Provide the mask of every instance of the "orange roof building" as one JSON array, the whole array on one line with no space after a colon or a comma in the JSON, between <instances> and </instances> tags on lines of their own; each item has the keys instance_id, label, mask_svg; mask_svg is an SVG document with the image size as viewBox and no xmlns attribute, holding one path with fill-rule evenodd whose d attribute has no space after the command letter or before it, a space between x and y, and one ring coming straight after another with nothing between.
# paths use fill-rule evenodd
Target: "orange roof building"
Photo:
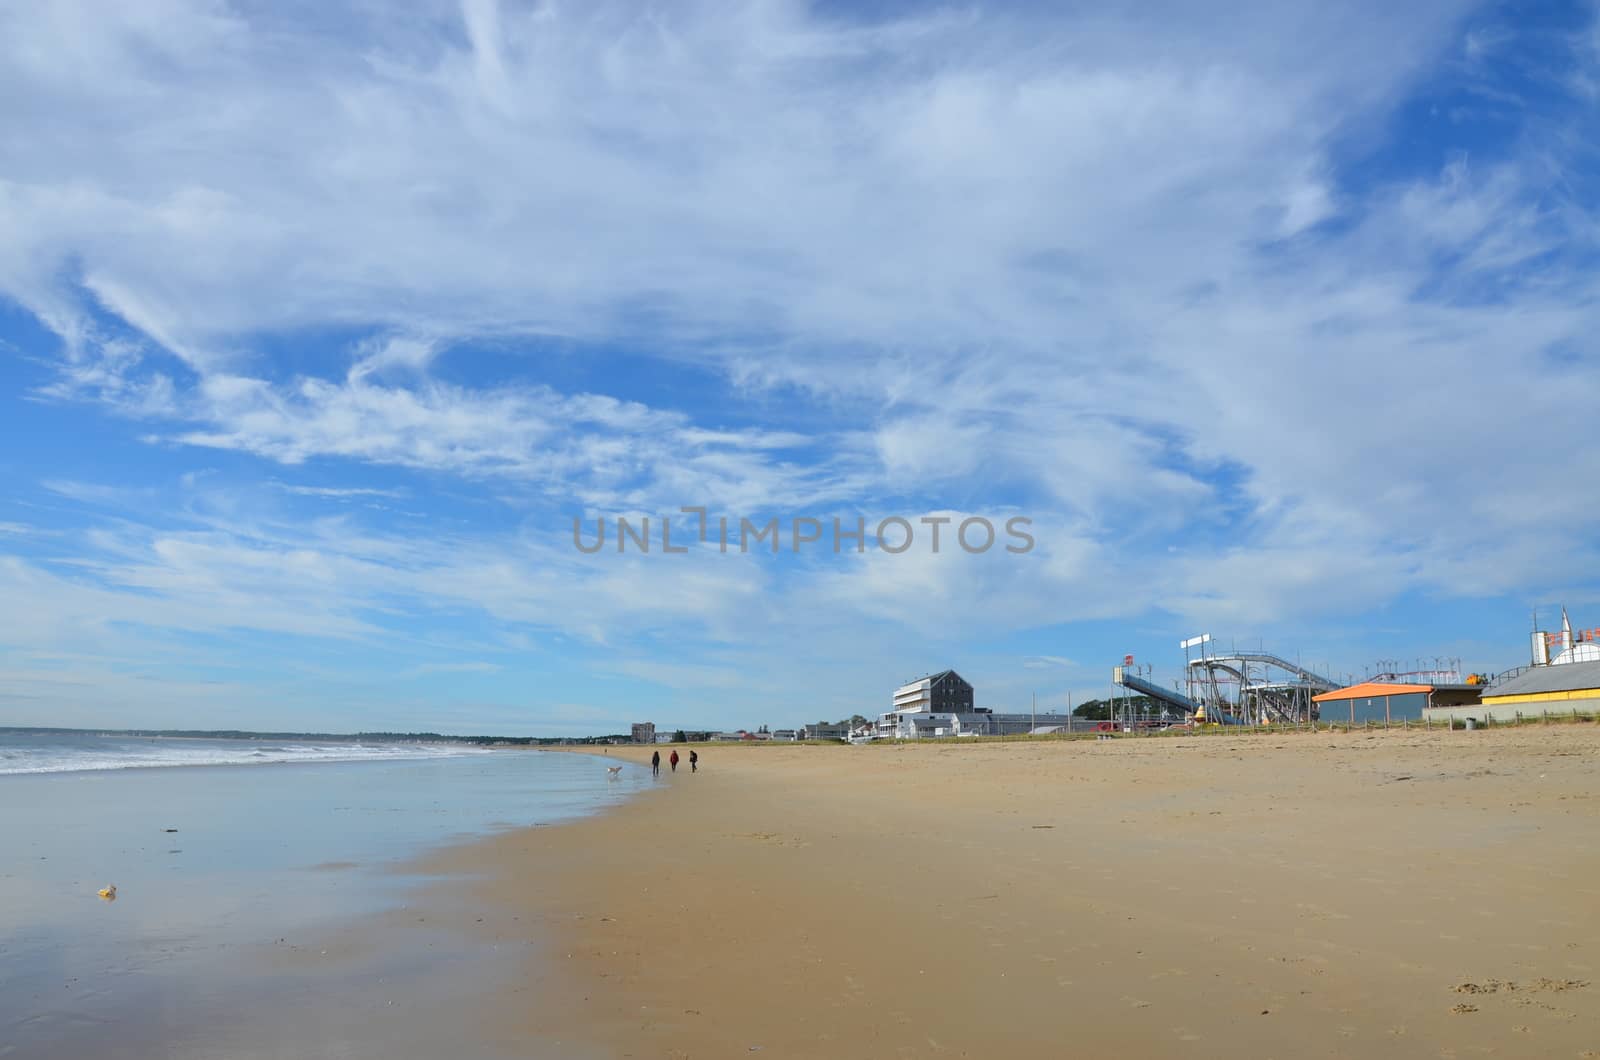
<instances>
[{"instance_id":1,"label":"orange roof building","mask_svg":"<svg viewBox=\"0 0 1600 1060\"><path fill-rule=\"evenodd\" d=\"M1354 724L1370 721L1386 723L1403 720L1420 720L1424 709L1431 706L1469 705L1479 702L1481 686L1383 682L1364 682L1314 696L1321 720Z\"/></svg>"}]
</instances>

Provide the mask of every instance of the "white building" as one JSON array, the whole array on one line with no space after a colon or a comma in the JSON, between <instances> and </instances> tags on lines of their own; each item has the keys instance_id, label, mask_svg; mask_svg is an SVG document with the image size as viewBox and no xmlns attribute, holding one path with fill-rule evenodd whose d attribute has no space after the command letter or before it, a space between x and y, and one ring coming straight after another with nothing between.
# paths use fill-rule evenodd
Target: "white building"
<instances>
[{"instance_id":1,"label":"white building","mask_svg":"<svg viewBox=\"0 0 1600 1060\"><path fill-rule=\"evenodd\" d=\"M892 710L880 715L873 734L880 738L897 739L941 738L968 736L1021 735L1040 730L1052 731L1070 726L1071 718L1067 715L1027 713L998 713L974 706L973 686L951 669L904 684L894 692Z\"/></svg>"},{"instance_id":2,"label":"white building","mask_svg":"<svg viewBox=\"0 0 1600 1060\"><path fill-rule=\"evenodd\" d=\"M997 713L986 708L978 708L970 712L889 712L880 717L875 734L880 738L905 739L1043 734L1071 731L1073 720L1069 715L1042 713Z\"/></svg>"},{"instance_id":3,"label":"white building","mask_svg":"<svg viewBox=\"0 0 1600 1060\"><path fill-rule=\"evenodd\" d=\"M959 716L973 713L973 686L952 670L945 670L908 682L894 691L891 711L881 714L875 727L875 735L881 738L908 739L926 736L952 736L960 734Z\"/></svg>"}]
</instances>

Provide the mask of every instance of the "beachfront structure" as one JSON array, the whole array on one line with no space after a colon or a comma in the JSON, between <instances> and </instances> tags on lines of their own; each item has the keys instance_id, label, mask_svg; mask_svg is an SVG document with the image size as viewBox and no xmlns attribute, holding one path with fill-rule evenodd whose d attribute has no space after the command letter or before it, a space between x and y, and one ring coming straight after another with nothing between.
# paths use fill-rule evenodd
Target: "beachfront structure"
<instances>
[{"instance_id":1,"label":"beachfront structure","mask_svg":"<svg viewBox=\"0 0 1600 1060\"><path fill-rule=\"evenodd\" d=\"M1339 683L1282 656L1265 651L1242 651L1218 648L1209 634L1179 642L1185 653L1185 689L1169 688L1150 677L1148 667L1134 667L1132 655L1126 656L1123 665L1112 668L1112 683L1154 702L1163 718L1188 716L1226 723L1280 723L1299 724L1316 719L1316 696L1339 689ZM1189 657L1190 648L1200 648L1198 657Z\"/></svg>"},{"instance_id":2,"label":"beachfront structure","mask_svg":"<svg viewBox=\"0 0 1600 1060\"><path fill-rule=\"evenodd\" d=\"M918 679L901 686L894 691L892 712L923 713L939 712L959 714L974 712L974 687L953 670L944 670Z\"/></svg>"},{"instance_id":3,"label":"beachfront structure","mask_svg":"<svg viewBox=\"0 0 1600 1060\"><path fill-rule=\"evenodd\" d=\"M1519 719L1600 714L1600 660L1580 659L1562 664L1554 662L1521 670L1485 686L1480 703L1472 706L1433 707L1424 715L1432 721L1473 719L1477 721L1515 721Z\"/></svg>"},{"instance_id":4,"label":"beachfront structure","mask_svg":"<svg viewBox=\"0 0 1600 1060\"><path fill-rule=\"evenodd\" d=\"M801 738L807 740L846 740L850 734L850 727L848 722L831 723L820 722L805 726L801 732Z\"/></svg>"},{"instance_id":5,"label":"beachfront structure","mask_svg":"<svg viewBox=\"0 0 1600 1060\"><path fill-rule=\"evenodd\" d=\"M1567 665L1589 662L1600 662L1600 629L1574 630L1564 607L1562 613L1562 630L1558 634L1535 630L1532 634L1532 653L1531 668Z\"/></svg>"},{"instance_id":6,"label":"beachfront structure","mask_svg":"<svg viewBox=\"0 0 1600 1060\"><path fill-rule=\"evenodd\" d=\"M1561 630L1555 633L1537 630L1532 633L1530 665L1500 674L1481 688L1481 704L1468 707L1436 707L1427 713L1429 720L1464 719L1507 721L1545 716L1600 714L1600 629L1574 629L1564 608Z\"/></svg>"},{"instance_id":7,"label":"beachfront structure","mask_svg":"<svg viewBox=\"0 0 1600 1060\"><path fill-rule=\"evenodd\" d=\"M953 670L944 670L907 682L894 691L891 710L879 716L873 734L881 738L904 739L960 735L959 716L975 714L973 686Z\"/></svg>"},{"instance_id":8,"label":"beachfront structure","mask_svg":"<svg viewBox=\"0 0 1600 1060\"><path fill-rule=\"evenodd\" d=\"M1429 707L1470 707L1478 704L1482 686L1463 683L1434 683L1387 681L1369 681L1312 696L1321 721L1337 724L1386 723L1423 720Z\"/></svg>"},{"instance_id":9,"label":"beachfront structure","mask_svg":"<svg viewBox=\"0 0 1600 1060\"><path fill-rule=\"evenodd\" d=\"M644 722L640 723L633 723L631 727L631 739L634 744L651 744L656 742L656 730L653 722Z\"/></svg>"},{"instance_id":10,"label":"beachfront structure","mask_svg":"<svg viewBox=\"0 0 1600 1060\"><path fill-rule=\"evenodd\" d=\"M1048 713L997 713L990 709L974 707L974 687L953 670L944 670L907 683L894 690L891 710L880 715L871 734L879 738L896 739L942 738L968 736L1021 735L1036 731L1054 731L1071 725L1070 716Z\"/></svg>"},{"instance_id":11,"label":"beachfront structure","mask_svg":"<svg viewBox=\"0 0 1600 1060\"><path fill-rule=\"evenodd\" d=\"M1530 667L1502 675L1483 689L1483 714L1496 720L1566 714L1589 714L1600 712L1600 629L1573 629L1569 616L1563 607L1561 630L1557 633L1535 631L1532 635L1532 656Z\"/></svg>"},{"instance_id":12,"label":"beachfront structure","mask_svg":"<svg viewBox=\"0 0 1600 1060\"><path fill-rule=\"evenodd\" d=\"M1014 735L1069 731L1073 719L1067 715L1047 713L998 713L986 708L978 708L968 712L892 711L880 716L874 732L877 737L891 739L914 739Z\"/></svg>"},{"instance_id":13,"label":"beachfront structure","mask_svg":"<svg viewBox=\"0 0 1600 1060\"><path fill-rule=\"evenodd\" d=\"M1340 683L1285 657L1262 650L1253 652L1218 648L1214 639L1201 644L1199 657L1187 660L1187 698L1205 706L1208 716L1215 720L1218 711L1242 722L1299 724L1315 719L1318 695L1336 690Z\"/></svg>"},{"instance_id":14,"label":"beachfront structure","mask_svg":"<svg viewBox=\"0 0 1600 1060\"><path fill-rule=\"evenodd\" d=\"M1492 716L1498 719L1513 716L1519 712L1526 716L1536 716L1542 713L1585 713L1600 712L1600 659L1587 659L1580 656L1574 661L1552 660L1551 664L1532 668L1490 686L1483 693L1482 703L1487 708L1496 708ZM1576 647L1600 647L1600 645L1584 644Z\"/></svg>"}]
</instances>

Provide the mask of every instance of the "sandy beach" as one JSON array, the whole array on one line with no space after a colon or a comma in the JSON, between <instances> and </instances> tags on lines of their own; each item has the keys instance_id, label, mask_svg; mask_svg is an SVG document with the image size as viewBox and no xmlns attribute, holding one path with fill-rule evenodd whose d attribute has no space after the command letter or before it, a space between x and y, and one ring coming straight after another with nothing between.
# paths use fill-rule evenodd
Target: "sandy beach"
<instances>
[{"instance_id":1,"label":"sandy beach","mask_svg":"<svg viewBox=\"0 0 1600 1060\"><path fill-rule=\"evenodd\" d=\"M438 902L484 938L512 941L537 931L522 972L484 1001L481 1029L500 1044L527 1042L530 1054L658 1057L1123 1056L1600 1056L1600 729L1585 725L1469 733L1370 732L1033 743L846 746L702 746L701 772L664 773L657 789L591 820L512 833L445 852L431 868L476 879L444 887Z\"/></svg>"}]
</instances>

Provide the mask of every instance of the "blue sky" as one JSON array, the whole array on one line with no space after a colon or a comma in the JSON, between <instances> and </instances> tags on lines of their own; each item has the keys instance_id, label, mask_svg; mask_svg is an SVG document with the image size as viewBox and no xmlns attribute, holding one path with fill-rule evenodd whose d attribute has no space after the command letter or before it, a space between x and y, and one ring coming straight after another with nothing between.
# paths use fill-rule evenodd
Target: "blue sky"
<instances>
[{"instance_id":1,"label":"blue sky","mask_svg":"<svg viewBox=\"0 0 1600 1060\"><path fill-rule=\"evenodd\" d=\"M1125 652L1176 676L1179 638L1206 631L1359 676L1379 659L1455 657L1481 671L1523 663L1530 610L1567 604L1580 625L1600 624L1597 249L1600 244L1600 23L1593 5L1421 3L1170 5L545 4L497 2L304 8L158 1L0 9L0 600L0 723L548 733L608 732L645 717L670 726L782 725L882 710L901 679L952 665L998 710L1100 695ZM571 520L673 515L689 504L734 518L1030 517L1037 546L1028 554L864 554L579 554Z\"/></svg>"}]
</instances>

